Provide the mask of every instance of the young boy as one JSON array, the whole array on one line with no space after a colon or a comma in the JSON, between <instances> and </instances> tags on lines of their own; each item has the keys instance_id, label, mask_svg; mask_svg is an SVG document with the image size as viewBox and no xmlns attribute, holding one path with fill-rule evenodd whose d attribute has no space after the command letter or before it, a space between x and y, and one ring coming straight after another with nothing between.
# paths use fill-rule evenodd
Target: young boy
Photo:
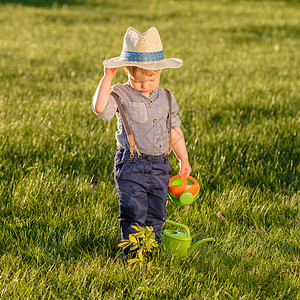
<instances>
[{"instance_id":1,"label":"young boy","mask_svg":"<svg viewBox=\"0 0 300 300\"><path fill-rule=\"evenodd\" d=\"M184 172L189 176L191 169L183 135L180 126L181 122L178 116L178 107L174 97L169 91L169 100L166 90L159 85L162 68L179 68L183 62L177 58L165 59L159 33L155 27L150 28L147 32L141 34L136 29L129 27L124 38L123 50L121 56L104 61L104 75L98 86L93 99L93 111L101 118L109 122L116 113L118 131L116 132L117 148L114 158L114 177L120 201L120 213L118 217L120 224L122 240L127 240L130 234L136 231L131 227L137 223L142 226L150 226L154 229L156 241L161 245L161 226L166 218L166 204L169 180L172 169L168 157L171 147L180 163L180 175ZM116 84L112 86L112 81L119 67L123 67L128 77L128 82L124 84ZM134 141L126 134L127 126L132 130ZM122 107L123 108L127 122L122 119ZM121 104L121 108L117 104L117 99ZM169 132L169 124L171 124L171 129ZM128 122L129 126L123 124ZM125 251L124 256L129 253Z\"/></svg>"}]
</instances>

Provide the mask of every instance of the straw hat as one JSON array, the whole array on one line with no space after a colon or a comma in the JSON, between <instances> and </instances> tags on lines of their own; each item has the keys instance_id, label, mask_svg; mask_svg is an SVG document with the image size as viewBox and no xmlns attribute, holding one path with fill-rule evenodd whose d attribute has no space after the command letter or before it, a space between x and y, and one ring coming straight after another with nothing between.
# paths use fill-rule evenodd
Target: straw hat
<instances>
[{"instance_id":1,"label":"straw hat","mask_svg":"<svg viewBox=\"0 0 300 300\"><path fill-rule=\"evenodd\" d=\"M120 56L114 58L108 59L103 62L104 66L110 68L114 68L128 66L135 66L146 69L153 70L167 68L179 68L182 64L182 60L177 58L170 58L168 59L164 58L164 53L162 44L158 30L154 26L147 30L147 32L143 33L138 32L135 28L129 27L124 37L123 50Z\"/></svg>"}]
</instances>

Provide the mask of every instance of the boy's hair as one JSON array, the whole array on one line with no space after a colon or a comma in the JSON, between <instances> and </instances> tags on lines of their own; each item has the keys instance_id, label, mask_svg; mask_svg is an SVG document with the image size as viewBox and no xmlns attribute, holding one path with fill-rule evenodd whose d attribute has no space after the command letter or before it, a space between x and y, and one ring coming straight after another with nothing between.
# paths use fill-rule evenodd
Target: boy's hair
<instances>
[{"instance_id":1,"label":"boy's hair","mask_svg":"<svg viewBox=\"0 0 300 300\"><path fill-rule=\"evenodd\" d=\"M133 66L125 66L127 67L123 67L128 70L128 71L132 76L136 76L134 75L139 71L143 74L148 76L152 76L155 75L161 71L160 69L156 70L152 70L144 69L139 67Z\"/></svg>"}]
</instances>

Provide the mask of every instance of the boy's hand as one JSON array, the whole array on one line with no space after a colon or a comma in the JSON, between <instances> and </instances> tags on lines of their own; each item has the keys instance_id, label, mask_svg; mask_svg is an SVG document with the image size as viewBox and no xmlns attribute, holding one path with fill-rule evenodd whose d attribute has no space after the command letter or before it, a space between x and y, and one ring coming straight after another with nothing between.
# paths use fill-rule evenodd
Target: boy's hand
<instances>
[{"instance_id":1,"label":"boy's hand","mask_svg":"<svg viewBox=\"0 0 300 300\"><path fill-rule=\"evenodd\" d=\"M105 66L104 71L104 76L112 80L115 76L117 74L118 68L106 68Z\"/></svg>"},{"instance_id":2,"label":"boy's hand","mask_svg":"<svg viewBox=\"0 0 300 300\"><path fill-rule=\"evenodd\" d=\"M188 161L180 161L180 170L179 174L182 176L185 172L186 174L187 178L190 174L192 170L190 165Z\"/></svg>"}]
</instances>

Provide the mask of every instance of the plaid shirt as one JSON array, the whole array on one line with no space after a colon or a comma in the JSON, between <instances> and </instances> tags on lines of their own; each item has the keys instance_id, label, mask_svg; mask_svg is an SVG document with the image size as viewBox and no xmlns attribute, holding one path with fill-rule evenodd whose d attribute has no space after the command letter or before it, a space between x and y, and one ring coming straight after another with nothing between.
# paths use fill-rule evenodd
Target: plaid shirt
<instances>
[{"instance_id":1,"label":"plaid shirt","mask_svg":"<svg viewBox=\"0 0 300 300\"><path fill-rule=\"evenodd\" d=\"M155 90L151 94L149 98L132 88L129 82L122 84L117 84L112 87L112 91L119 95L121 101L128 121L133 133L137 147L141 153L149 155L160 155L166 153L168 150L168 141L169 137L168 132L168 117L169 113L168 102L164 88L160 86ZM116 113L118 130L116 133L117 146L127 150L130 149L129 144L122 121L117 109L117 105L113 97L111 96L105 110L101 113L96 113L94 109L95 96L93 103L93 110L96 114L99 117L106 121L110 121ZM177 113L179 109L173 94L171 92L172 104L172 109L171 128L173 129L179 127L181 123Z\"/></svg>"}]
</instances>

